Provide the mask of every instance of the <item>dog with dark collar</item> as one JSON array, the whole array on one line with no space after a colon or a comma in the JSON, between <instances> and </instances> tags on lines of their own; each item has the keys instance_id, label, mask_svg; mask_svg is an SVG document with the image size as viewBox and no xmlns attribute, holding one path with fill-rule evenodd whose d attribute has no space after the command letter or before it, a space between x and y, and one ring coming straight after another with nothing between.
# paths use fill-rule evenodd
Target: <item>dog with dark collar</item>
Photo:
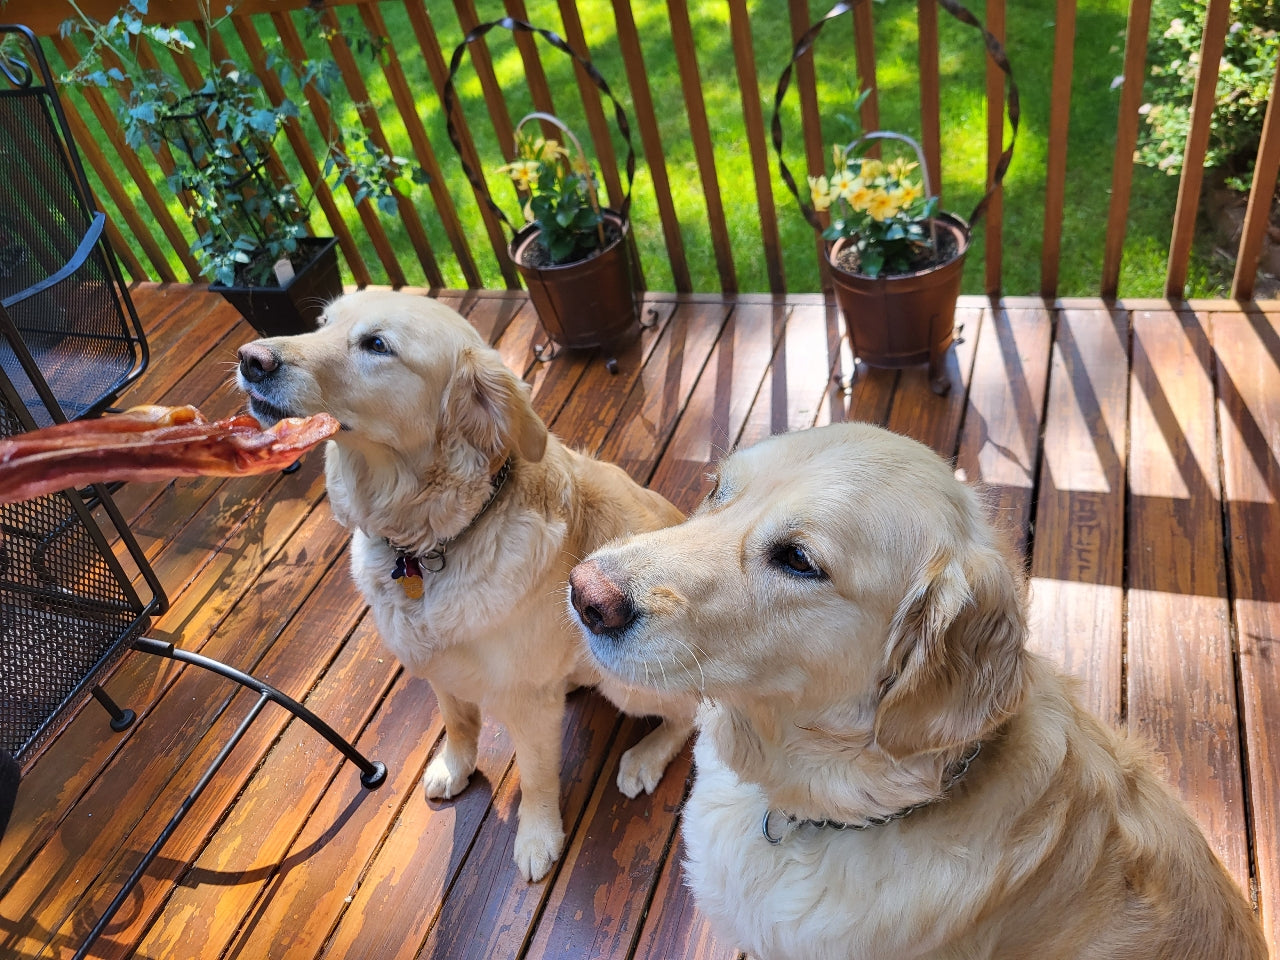
<instances>
[{"instance_id":1,"label":"dog with dark collar","mask_svg":"<svg viewBox=\"0 0 1280 960\"><path fill-rule=\"evenodd\" d=\"M648 684L667 696L700 696L694 782L682 819L687 881L720 937L759 960L1264 960L1268 951L1257 919L1186 810L1155 774L1144 750L1091 718L1077 700L1074 685L1046 660L1027 651L1025 586L970 489L933 452L913 441L867 424L845 424L776 437L735 454L720 466L714 490L686 523L607 546L572 571L570 598L599 669L625 684Z\"/></svg>"},{"instance_id":2,"label":"dog with dark collar","mask_svg":"<svg viewBox=\"0 0 1280 960\"><path fill-rule=\"evenodd\" d=\"M695 697L663 697L599 674L559 601L573 563L610 539L679 522L682 513L658 494L640 487L618 468L567 449L545 426L531 406L529 391L463 317L432 298L362 290L328 304L319 330L302 335L259 340L241 347L238 380L254 415L264 421L323 412L336 416L343 427L326 447L327 490L335 517L352 531L351 568L387 646L411 672L431 681L447 736L422 778L427 798L443 800L457 796L475 770L482 712L504 723L514 743L522 789L514 859L526 880L541 879L563 850L564 834L560 809L560 748L566 691L591 684L628 712L666 717L665 721L622 757L617 786L628 797L652 790L691 730Z\"/></svg>"}]
</instances>

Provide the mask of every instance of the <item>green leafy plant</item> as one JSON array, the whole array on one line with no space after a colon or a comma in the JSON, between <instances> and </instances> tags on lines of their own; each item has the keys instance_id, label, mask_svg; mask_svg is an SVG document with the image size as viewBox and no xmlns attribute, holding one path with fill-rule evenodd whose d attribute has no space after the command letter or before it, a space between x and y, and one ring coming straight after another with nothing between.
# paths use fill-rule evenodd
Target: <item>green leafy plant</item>
<instances>
[{"instance_id":1,"label":"green leafy plant","mask_svg":"<svg viewBox=\"0 0 1280 960\"><path fill-rule=\"evenodd\" d=\"M1218 76L1205 165L1222 171L1234 188L1245 190L1256 153L1280 50L1280 3L1275 0L1235 0ZM1200 59L1200 48L1208 0L1177 0L1166 28L1153 40L1148 58L1151 67L1147 87L1147 102L1141 107L1145 128L1137 150L1137 160L1174 176L1180 175L1190 123L1190 106Z\"/></svg>"},{"instance_id":2,"label":"green leafy plant","mask_svg":"<svg viewBox=\"0 0 1280 960\"><path fill-rule=\"evenodd\" d=\"M121 95L119 113L128 146L136 151L145 146L173 161L166 183L180 198L198 236L190 249L208 278L223 285L273 285L275 263L286 258L299 268L305 260L298 242L308 235L309 203L296 183L275 181L268 168L272 142L286 123L300 112L292 98L273 105L258 77L231 61L215 62L211 51L203 85L191 90L176 74L144 65L140 47L149 41L179 56L191 56L197 45L180 29L147 23L148 0L131 0L104 24L88 16L71 0L78 17L63 24L63 35L84 34L88 39L87 51L62 82L117 91ZM355 184L353 202L371 199L386 214L396 213L396 181L407 173L415 183L425 182L426 175L403 158L389 156L362 130L331 130L322 174L336 185L350 178ZM332 61L321 59L295 63L272 49L265 61L285 89L313 89L328 100L336 94L341 73ZM207 2L200 3L205 30L212 33L230 14L214 19ZM382 47L375 40L361 39L351 45L377 57Z\"/></svg>"},{"instance_id":3,"label":"green leafy plant","mask_svg":"<svg viewBox=\"0 0 1280 960\"><path fill-rule=\"evenodd\" d=\"M821 235L829 241L850 237L857 256L857 272L870 277L909 273L936 254L927 221L936 214L937 196L926 196L920 176L910 176L920 165L902 156L887 162L864 155L874 146L871 138L860 138L845 146L837 145L832 148L833 168L832 174L807 178L814 210L829 212L830 222ZM875 137L913 141L901 135L878 132Z\"/></svg>"},{"instance_id":4,"label":"green leafy plant","mask_svg":"<svg viewBox=\"0 0 1280 960\"><path fill-rule=\"evenodd\" d=\"M605 219L598 203L595 177L579 147L576 159L559 141L521 132L518 127L516 137L516 159L497 170L511 178L522 201L526 220L539 227L538 243L545 249L551 263L560 264L583 260L606 245Z\"/></svg>"}]
</instances>

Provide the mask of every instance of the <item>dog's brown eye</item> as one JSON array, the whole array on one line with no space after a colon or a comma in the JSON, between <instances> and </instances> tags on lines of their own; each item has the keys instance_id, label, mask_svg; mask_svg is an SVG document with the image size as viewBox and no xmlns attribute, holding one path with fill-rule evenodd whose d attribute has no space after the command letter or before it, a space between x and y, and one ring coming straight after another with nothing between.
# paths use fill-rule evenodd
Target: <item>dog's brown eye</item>
<instances>
[{"instance_id":1,"label":"dog's brown eye","mask_svg":"<svg viewBox=\"0 0 1280 960\"><path fill-rule=\"evenodd\" d=\"M377 335L373 335L364 338L361 343L362 348L369 352L377 354L389 354L392 352L390 347L386 340L382 337Z\"/></svg>"},{"instance_id":2,"label":"dog's brown eye","mask_svg":"<svg viewBox=\"0 0 1280 960\"><path fill-rule=\"evenodd\" d=\"M790 574L803 577L820 577L824 576L823 572L812 560L804 548L797 544L780 544L774 550L771 559L775 565L783 569Z\"/></svg>"}]
</instances>

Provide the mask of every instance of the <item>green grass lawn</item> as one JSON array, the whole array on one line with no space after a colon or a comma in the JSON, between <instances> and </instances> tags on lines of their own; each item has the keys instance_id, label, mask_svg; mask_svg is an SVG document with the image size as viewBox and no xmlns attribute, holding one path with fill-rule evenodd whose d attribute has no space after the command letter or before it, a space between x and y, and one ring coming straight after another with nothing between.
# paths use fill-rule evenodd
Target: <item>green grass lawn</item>
<instances>
[{"instance_id":1,"label":"green grass lawn","mask_svg":"<svg viewBox=\"0 0 1280 960\"><path fill-rule=\"evenodd\" d=\"M1059 296L1098 294L1120 89L1112 85L1122 66L1127 0L1080 0L1078 15ZM1005 193L1003 292L1008 295L1038 294L1056 0L1019 0L1008 5L1007 48L1022 97L1022 123ZM768 289L758 216L725 0L688 0L713 138L719 188L726 210L740 290L763 291ZM665 3L633 3L694 290L720 289ZM967 215L982 192L985 170L985 52L978 34L939 10L941 41L944 207ZM388 1L381 8L474 251L487 286L504 285L475 203L446 135L440 106L402 7ZM1121 296L1161 296L1177 180L1139 166L1135 175L1120 287ZM881 126L918 135L916 3L912 0L884 0L874 3ZM849 139L839 115L848 114L857 91L850 17L829 24L815 50L826 143ZM792 47L786 5L778 0L749 0L755 53L766 123L770 117L774 85ZM785 187L769 154L789 290L819 289L813 235ZM649 288L674 289L649 169L641 158L634 191L633 222ZM591 56L635 118L609 0L578 0ZM514 119L533 108L524 85L523 65L508 32L491 32L489 46ZM558 112L586 140L587 129L568 57L539 43ZM469 57L459 73L459 90L489 174L502 160ZM465 286L424 186L413 191L449 286ZM365 75L397 152L411 151L380 70L369 69ZM1187 296L1219 296L1225 288L1212 262L1197 248ZM450 4L428 5L446 58L462 35ZM383 217L412 283L425 283L402 226ZM965 291L980 293L983 287L983 229L978 229L966 272ZM562 32L556 0L526 0L531 22ZM804 169L796 112L784 113L792 170ZM491 189L513 219L519 216L512 193L499 175L489 175ZM506 14L499 0L477 0L482 20ZM814 19L830 8L829 0L810 4ZM365 257L377 267L371 245ZM638 128L632 133L639 154Z\"/></svg>"}]
</instances>

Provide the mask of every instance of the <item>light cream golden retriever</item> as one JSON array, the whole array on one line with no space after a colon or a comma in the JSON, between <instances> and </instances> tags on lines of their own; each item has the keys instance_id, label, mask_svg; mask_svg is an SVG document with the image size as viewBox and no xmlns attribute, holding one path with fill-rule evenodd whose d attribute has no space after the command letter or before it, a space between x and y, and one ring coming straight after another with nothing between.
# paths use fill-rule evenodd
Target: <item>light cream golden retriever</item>
<instances>
[{"instance_id":1,"label":"light cream golden retriever","mask_svg":"<svg viewBox=\"0 0 1280 960\"><path fill-rule=\"evenodd\" d=\"M600 668L624 684L644 684L669 695L701 695L695 781L682 821L688 882L719 935L761 960L942 960L1167 960L1234 960L1267 956L1259 924L1186 810L1154 774L1142 751L1085 714L1069 682L1047 661L1026 651L1025 591L971 491L927 447L869 425L845 424L773 438L727 459L705 504L683 525L631 538L598 552L571 573L571 599Z\"/></svg>"},{"instance_id":2,"label":"light cream golden retriever","mask_svg":"<svg viewBox=\"0 0 1280 960\"><path fill-rule=\"evenodd\" d=\"M664 722L623 756L617 783L627 797L652 790L691 731L695 698L660 698L598 673L562 606L568 572L577 560L614 537L679 522L683 515L662 497L635 484L622 470L572 451L549 433L531 405L528 389L462 316L432 298L365 290L331 302L317 332L260 340L241 347L238 379L254 415L263 422L326 411L343 425L326 449L327 489L335 516L352 531L351 567L387 646L412 673L427 678L435 691L446 730L445 744L426 769L423 782L428 799L449 799L463 790L475 768L482 709L505 725L514 743L522 787L514 858L525 879L538 880L546 874L564 846L559 777L564 697L571 686L595 685L624 711L667 716Z\"/></svg>"}]
</instances>

